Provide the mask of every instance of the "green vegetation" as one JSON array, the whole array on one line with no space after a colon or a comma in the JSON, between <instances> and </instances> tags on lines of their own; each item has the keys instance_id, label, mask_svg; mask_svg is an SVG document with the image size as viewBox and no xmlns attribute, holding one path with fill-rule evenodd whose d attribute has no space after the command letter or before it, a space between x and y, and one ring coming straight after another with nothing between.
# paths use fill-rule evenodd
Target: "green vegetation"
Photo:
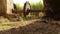
<instances>
[{"instance_id":1,"label":"green vegetation","mask_svg":"<svg viewBox=\"0 0 60 34\"><path fill-rule=\"evenodd\" d=\"M39 3L34 3L36 4L31 3L31 8L33 9L37 9L37 10L41 9L39 10L43 9L44 6L43 5L41 2L37 2Z\"/></svg>"},{"instance_id":2,"label":"green vegetation","mask_svg":"<svg viewBox=\"0 0 60 34\"><path fill-rule=\"evenodd\" d=\"M37 2L39 3L30 3L31 7L31 9L40 9L40 10L44 8L42 7L44 7L42 2ZM22 9L23 11L23 6L22 6L18 4L16 4L17 9L20 10Z\"/></svg>"},{"instance_id":3,"label":"green vegetation","mask_svg":"<svg viewBox=\"0 0 60 34\"><path fill-rule=\"evenodd\" d=\"M16 4L16 6L18 10L22 10L23 8L24 7L18 4Z\"/></svg>"}]
</instances>

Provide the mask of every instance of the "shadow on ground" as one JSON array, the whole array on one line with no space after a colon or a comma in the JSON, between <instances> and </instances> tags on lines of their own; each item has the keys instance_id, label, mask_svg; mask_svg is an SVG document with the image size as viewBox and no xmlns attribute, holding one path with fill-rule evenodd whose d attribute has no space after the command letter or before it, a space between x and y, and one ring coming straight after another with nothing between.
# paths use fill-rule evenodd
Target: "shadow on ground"
<instances>
[{"instance_id":1,"label":"shadow on ground","mask_svg":"<svg viewBox=\"0 0 60 34\"><path fill-rule=\"evenodd\" d=\"M59 23L60 23L59 21L56 21L52 19L53 20L45 19L41 19L43 20L35 21L34 23L21 27L17 28L13 28L9 30L4 31L0 31L0 34L60 34L60 27Z\"/></svg>"}]
</instances>

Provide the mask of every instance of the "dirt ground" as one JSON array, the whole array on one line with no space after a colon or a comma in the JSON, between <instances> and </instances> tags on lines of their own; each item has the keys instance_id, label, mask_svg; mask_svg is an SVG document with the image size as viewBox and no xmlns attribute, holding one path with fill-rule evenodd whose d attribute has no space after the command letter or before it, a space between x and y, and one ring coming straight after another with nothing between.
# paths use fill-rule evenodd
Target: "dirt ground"
<instances>
[{"instance_id":1,"label":"dirt ground","mask_svg":"<svg viewBox=\"0 0 60 34\"><path fill-rule=\"evenodd\" d=\"M28 23L28 25L25 25L21 27L16 28L12 28L8 30L6 30L0 31L0 34L60 34L60 21L58 21L51 19L40 19L36 20L32 20L31 22L31 20L25 23ZM30 23L30 24L29 25L29 23Z\"/></svg>"}]
</instances>

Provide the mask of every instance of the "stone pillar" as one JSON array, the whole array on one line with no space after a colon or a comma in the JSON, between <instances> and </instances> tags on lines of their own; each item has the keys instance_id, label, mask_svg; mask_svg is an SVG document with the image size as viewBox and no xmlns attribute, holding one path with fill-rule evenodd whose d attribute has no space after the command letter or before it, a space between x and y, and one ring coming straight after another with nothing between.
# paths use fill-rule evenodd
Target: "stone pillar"
<instances>
[{"instance_id":1,"label":"stone pillar","mask_svg":"<svg viewBox=\"0 0 60 34\"><path fill-rule=\"evenodd\" d=\"M7 14L12 14L13 4L13 0L7 0Z\"/></svg>"}]
</instances>

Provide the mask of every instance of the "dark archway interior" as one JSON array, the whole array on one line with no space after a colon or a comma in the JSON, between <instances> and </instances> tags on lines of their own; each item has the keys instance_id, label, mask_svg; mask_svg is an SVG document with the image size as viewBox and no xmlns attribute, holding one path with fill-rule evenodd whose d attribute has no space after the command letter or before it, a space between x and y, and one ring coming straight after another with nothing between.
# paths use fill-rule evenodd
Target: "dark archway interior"
<instances>
[{"instance_id":1,"label":"dark archway interior","mask_svg":"<svg viewBox=\"0 0 60 34\"><path fill-rule=\"evenodd\" d=\"M44 6L45 6L44 10L46 13L46 17L50 17L55 19L58 20L60 19L60 0L43 0L44 2Z\"/></svg>"}]
</instances>

